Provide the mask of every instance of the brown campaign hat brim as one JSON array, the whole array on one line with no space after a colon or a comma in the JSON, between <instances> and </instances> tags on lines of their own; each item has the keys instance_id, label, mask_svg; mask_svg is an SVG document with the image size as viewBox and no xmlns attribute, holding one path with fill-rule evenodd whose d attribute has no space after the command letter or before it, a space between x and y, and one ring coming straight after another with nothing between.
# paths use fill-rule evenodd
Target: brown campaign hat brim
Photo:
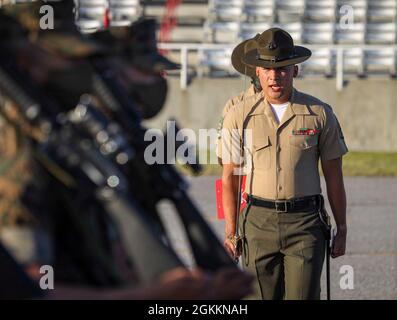
<instances>
[{"instance_id":1,"label":"brown campaign hat brim","mask_svg":"<svg viewBox=\"0 0 397 320\"><path fill-rule=\"evenodd\" d=\"M250 77L255 77L256 75L255 67L253 67L249 65L244 64L241 59L244 54L245 46L248 41L253 40L251 39L247 39L235 47L232 53L231 57L231 61L234 68L240 73L246 75Z\"/></svg>"},{"instance_id":2,"label":"brown campaign hat brim","mask_svg":"<svg viewBox=\"0 0 397 320\"><path fill-rule=\"evenodd\" d=\"M244 54L242 58L241 57L242 62L250 66L255 69L256 66L260 67L269 68L275 68L293 65L300 63L308 59L311 55L311 51L307 48L300 46L294 46L294 51L295 53L293 57L288 59L275 61L265 60L258 58L258 54L256 49L251 50Z\"/></svg>"}]
</instances>

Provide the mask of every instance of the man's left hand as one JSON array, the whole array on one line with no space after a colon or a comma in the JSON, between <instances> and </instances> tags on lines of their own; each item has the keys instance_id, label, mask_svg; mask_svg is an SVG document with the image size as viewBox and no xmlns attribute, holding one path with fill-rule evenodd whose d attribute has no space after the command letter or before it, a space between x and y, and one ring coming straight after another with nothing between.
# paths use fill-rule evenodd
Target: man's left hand
<instances>
[{"instance_id":1,"label":"man's left hand","mask_svg":"<svg viewBox=\"0 0 397 320\"><path fill-rule=\"evenodd\" d=\"M345 254L346 246L347 230L345 229L338 229L337 233L332 244L331 255L332 258L336 258Z\"/></svg>"}]
</instances>

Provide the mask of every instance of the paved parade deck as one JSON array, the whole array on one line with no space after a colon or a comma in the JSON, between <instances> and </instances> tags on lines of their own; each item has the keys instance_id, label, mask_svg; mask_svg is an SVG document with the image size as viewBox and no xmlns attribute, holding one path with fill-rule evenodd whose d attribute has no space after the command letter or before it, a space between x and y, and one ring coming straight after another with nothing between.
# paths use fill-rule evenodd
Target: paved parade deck
<instances>
[{"instance_id":1,"label":"paved parade deck","mask_svg":"<svg viewBox=\"0 0 397 320\"><path fill-rule=\"evenodd\" d=\"M345 182L348 199L348 208L347 215L348 231L347 254L335 260L331 259L331 294L333 299L397 299L397 178L383 178L347 177ZM216 220L216 211L214 187L216 177L200 177L196 178L188 178L190 185L189 192L220 239L223 235L223 221ZM183 233L179 231L174 231L172 236L177 250L188 264L192 263L190 252L184 241ZM354 273L354 289L341 290L340 281L346 273L346 269L340 268L345 265L352 266ZM164 207L164 215L170 223L171 227L176 230L177 226L170 210ZM323 271L322 299L325 299L325 275ZM324 181L322 181L324 191Z\"/></svg>"}]
</instances>

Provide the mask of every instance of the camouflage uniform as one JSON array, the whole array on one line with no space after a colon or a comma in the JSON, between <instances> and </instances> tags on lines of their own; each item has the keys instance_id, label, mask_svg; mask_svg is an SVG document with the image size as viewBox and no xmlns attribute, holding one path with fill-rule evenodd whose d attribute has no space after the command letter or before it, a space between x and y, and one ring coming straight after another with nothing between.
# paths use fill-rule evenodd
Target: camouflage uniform
<instances>
[{"instance_id":1,"label":"camouflage uniform","mask_svg":"<svg viewBox=\"0 0 397 320\"><path fill-rule=\"evenodd\" d=\"M27 266L33 264L50 264L55 261L54 252L53 226L49 220L48 212L50 204L47 198L48 193L46 183L38 166L34 161L28 136L40 134L37 129L33 128L18 114L17 107L6 97L0 95L0 240L20 264ZM51 3L54 8L56 29L49 32L39 30L39 9L43 2L35 2L1 7L0 12L0 19L2 23L0 30L0 35L11 33L16 35L13 39L1 37L1 41L11 41L23 44L28 42L23 32L27 32L31 42L48 49L56 55L62 57L77 58L84 57L94 52L98 52L103 49L92 41L82 39L74 28L69 28L59 16L66 14L61 10L62 4ZM69 17L73 17L72 6L74 1L63 1L70 11ZM43 56L46 61L40 62L48 63L52 56Z\"/></svg>"},{"instance_id":2,"label":"camouflage uniform","mask_svg":"<svg viewBox=\"0 0 397 320\"><path fill-rule=\"evenodd\" d=\"M22 265L28 265L36 263L50 263L52 254L52 251L48 233L44 232L38 220L31 211L27 208L22 199L27 188L32 183L34 166L31 159L31 149L29 143L18 125L14 125L8 121L17 115L16 109L11 102L3 97L0 97L0 104L3 115L0 115L0 239L7 248Z\"/></svg>"}]
</instances>

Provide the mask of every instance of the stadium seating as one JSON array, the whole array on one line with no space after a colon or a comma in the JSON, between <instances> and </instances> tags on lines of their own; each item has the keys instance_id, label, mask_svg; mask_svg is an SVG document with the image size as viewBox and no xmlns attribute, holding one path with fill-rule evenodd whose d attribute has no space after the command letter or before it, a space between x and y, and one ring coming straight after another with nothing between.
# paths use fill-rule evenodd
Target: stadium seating
<instances>
[{"instance_id":1,"label":"stadium seating","mask_svg":"<svg viewBox=\"0 0 397 320\"><path fill-rule=\"evenodd\" d=\"M364 60L365 72L368 73L382 73L387 72L391 75L396 76L396 51L391 48L380 50L365 50Z\"/></svg>"},{"instance_id":2,"label":"stadium seating","mask_svg":"<svg viewBox=\"0 0 397 320\"><path fill-rule=\"evenodd\" d=\"M304 18L313 21L325 22L328 21L335 21L336 10L337 0L306 0L306 5L304 14Z\"/></svg>"},{"instance_id":3,"label":"stadium seating","mask_svg":"<svg viewBox=\"0 0 397 320\"><path fill-rule=\"evenodd\" d=\"M367 25L366 42L371 44L375 43L376 44L391 44L396 43L396 22L392 23L386 22L388 23L368 23Z\"/></svg>"},{"instance_id":4,"label":"stadium seating","mask_svg":"<svg viewBox=\"0 0 397 320\"><path fill-rule=\"evenodd\" d=\"M274 13L276 9L276 4L274 0L246 0L244 4L244 12L247 21L252 22L264 22L262 21L270 22L274 21Z\"/></svg>"},{"instance_id":5,"label":"stadium seating","mask_svg":"<svg viewBox=\"0 0 397 320\"><path fill-rule=\"evenodd\" d=\"M312 50L312 54L311 58L302 63L301 68L301 73L305 73L318 74L329 76L333 75L335 72L335 65L336 63L335 58L335 54L329 49L326 48L322 49L318 49Z\"/></svg>"},{"instance_id":6,"label":"stadium seating","mask_svg":"<svg viewBox=\"0 0 397 320\"><path fill-rule=\"evenodd\" d=\"M201 56L199 61L200 67L207 70L201 70L201 74L202 73L210 74L212 76L220 76L231 75L236 74L235 70L232 67L230 62L232 51L232 49L227 49L223 50L208 50L204 51L202 56Z\"/></svg>"},{"instance_id":7,"label":"stadium seating","mask_svg":"<svg viewBox=\"0 0 397 320\"><path fill-rule=\"evenodd\" d=\"M397 2L394 0L370 0L372 1L368 1L368 20L371 21L379 21L388 22L395 21L397 13Z\"/></svg>"},{"instance_id":8,"label":"stadium seating","mask_svg":"<svg viewBox=\"0 0 397 320\"><path fill-rule=\"evenodd\" d=\"M110 25L114 27L121 26L128 26L139 17L140 13L140 5L139 0L109 0L109 17Z\"/></svg>"},{"instance_id":9,"label":"stadium seating","mask_svg":"<svg viewBox=\"0 0 397 320\"><path fill-rule=\"evenodd\" d=\"M304 26L304 43L311 44L333 44L334 34L335 24L331 22L322 22L320 23L306 23Z\"/></svg>"},{"instance_id":10,"label":"stadium seating","mask_svg":"<svg viewBox=\"0 0 397 320\"><path fill-rule=\"evenodd\" d=\"M175 30L170 42L199 42L219 44L225 44L224 52L208 52L204 51L200 61L207 67L224 69L227 74L230 70L230 65L227 61L232 47L241 40L247 39L273 26L278 26L290 32L296 43L309 46L313 53L312 58L302 65L302 69L306 73L322 74L327 76L335 75L337 64L337 46L343 46L343 66L344 72L359 75L375 73L395 74L396 64L397 24L397 0L206 0L184 0L181 5L185 8L193 4L204 9L194 9L191 14L196 16L196 21L202 20L202 24L196 24L189 40L189 25L180 13L180 24ZM150 8L154 2L164 7L165 0L141 1L142 6ZM176 37L177 30L186 30L184 39ZM157 19L161 20L162 14L158 14ZM367 47L372 45L378 46L373 48ZM199 38L200 30L203 36Z\"/></svg>"},{"instance_id":11,"label":"stadium seating","mask_svg":"<svg viewBox=\"0 0 397 320\"><path fill-rule=\"evenodd\" d=\"M302 16L303 16L305 8L305 0L287 1L289 0L279 0L277 3L277 19L280 23L284 23L295 22L300 21Z\"/></svg>"},{"instance_id":12,"label":"stadium seating","mask_svg":"<svg viewBox=\"0 0 397 320\"><path fill-rule=\"evenodd\" d=\"M220 21L239 21L242 15L243 11L244 0L211 0L210 3L210 14L211 18Z\"/></svg>"},{"instance_id":13,"label":"stadium seating","mask_svg":"<svg viewBox=\"0 0 397 320\"><path fill-rule=\"evenodd\" d=\"M205 37L211 41L208 42L221 43L234 43L238 41L238 33L240 28L240 24L235 21L219 21L217 22L208 22L204 29Z\"/></svg>"},{"instance_id":14,"label":"stadium seating","mask_svg":"<svg viewBox=\"0 0 397 320\"><path fill-rule=\"evenodd\" d=\"M343 61L343 68L345 73L347 74L351 73L360 75L360 76L364 74L364 50L360 48L354 48L352 49L348 49L344 50Z\"/></svg>"},{"instance_id":15,"label":"stadium seating","mask_svg":"<svg viewBox=\"0 0 397 320\"><path fill-rule=\"evenodd\" d=\"M365 42L365 38L366 24L362 22L357 22L350 26L348 27L343 26L345 25L338 24L336 25L335 42L339 44L364 44Z\"/></svg>"},{"instance_id":16,"label":"stadium seating","mask_svg":"<svg viewBox=\"0 0 397 320\"><path fill-rule=\"evenodd\" d=\"M303 26L301 22L292 22L288 23L278 23L273 26L275 26L283 29L290 33L292 37L296 43L302 43L303 41ZM264 31L266 29L263 29L260 33Z\"/></svg>"},{"instance_id":17,"label":"stadium seating","mask_svg":"<svg viewBox=\"0 0 397 320\"><path fill-rule=\"evenodd\" d=\"M118 27L127 26L140 17L141 9L139 0L76 0L76 5L75 18L77 27L79 28L81 32L86 33L94 32L105 27L105 24L108 19L110 26Z\"/></svg>"},{"instance_id":18,"label":"stadium seating","mask_svg":"<svg viewBox=\"0 0 397 320\"><path fill-rule=\"evenodd\" d=\"M75 17L76 25L82 33L89 33L94 32L104 27L104 21L107 8L107 0L77 0L76 5Z\"/></svg>"},{"instance_id":19,"label":"stadium seating","mask_svg":"<svg viewBox=\"0 0 397 320\"><path fill-rule=\"evenodd\" d=\"M271 27L271 24L266 22L257 22L253 23L249 22L243 22L241 24L239 36L240 39L246 39L254 37L256 34L261 33L265 30Z\"/></svg>"}]
</instances>

